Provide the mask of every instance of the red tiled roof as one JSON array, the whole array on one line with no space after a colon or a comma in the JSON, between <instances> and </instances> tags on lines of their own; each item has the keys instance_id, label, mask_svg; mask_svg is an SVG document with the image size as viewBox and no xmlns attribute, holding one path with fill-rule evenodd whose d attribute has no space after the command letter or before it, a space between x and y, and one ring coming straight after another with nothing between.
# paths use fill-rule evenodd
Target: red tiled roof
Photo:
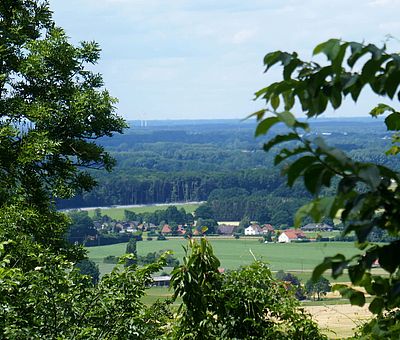
<instances>
[{"instance_id":1,"label":"red tiled roof","mask_svg":"<svg viewBox=\"0 0 400 340\"><path fill-rule=\"evenodd\" d=\"M164 233L171 233L172 230L171 229L168 224L165 224L162 229L161 232Z\"/></svg>"},{"instance_id":2,"label":"red tiled roof","mask_svg":"<svg viewBox=\"0 0 400 340\"><path fill-rule=\"evenodd\" d=\"M272 225L270 224L265 224L264 226L263 224L263 229L266 229L270 231L274 231L274 229Z\"/></svg>"},{"instance_id":3,"label":"red tiled roof","mask_svg":"<svg viewBox=\"0 0 400 340\"><path fill-rule=\"evenodd\" d=\"M304 237L306 237L304 233L300 230L293 229L289 229L282 232L290 239L306 238Z\"/></svg>"}]
</instances>

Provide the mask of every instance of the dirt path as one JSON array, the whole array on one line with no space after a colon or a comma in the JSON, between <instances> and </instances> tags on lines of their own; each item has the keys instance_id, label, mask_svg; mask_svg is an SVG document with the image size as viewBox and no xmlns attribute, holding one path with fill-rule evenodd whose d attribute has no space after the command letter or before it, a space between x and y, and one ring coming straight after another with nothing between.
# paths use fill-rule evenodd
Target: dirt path
<instances>
[{"instance_id":1,"label":"dirt path","mask_svg":"<svg viewBox=\"0 0 400 340\"><path fill-rule=\"evenodd\" d=\"M319 325L321 329L323 329L330 339L343 339L352 336L354 333L354 329L372 316L368 309L368 305L361 307L344 304L345 305L306 306L304 307L306 311L310 312L314 319Z\"/></svg>"}]
</instances>

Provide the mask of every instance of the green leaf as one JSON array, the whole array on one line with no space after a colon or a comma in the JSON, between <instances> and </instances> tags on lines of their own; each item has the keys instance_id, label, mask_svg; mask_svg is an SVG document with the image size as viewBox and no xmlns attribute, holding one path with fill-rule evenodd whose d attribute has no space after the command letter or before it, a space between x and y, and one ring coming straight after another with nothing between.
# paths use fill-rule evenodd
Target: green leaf
<instances>
[{"instance_id":1,"label":"green leaf","mask_svg":"<svg viewBox=\"0 0 400 340\"><path fill-rule=\"evenodd\" d=\"M312 276L312 280L315 281L327 270L333 267L338 268L339 265L346 264L348 262L343 254L336 254L335 256L331 257L325 257L323 262L315 267ZM335 279L338 276L334 276Z\"/></svg>"},{"instance_id":2,"label":"green leaf","mask_svg":"<svg viewBox=\"0 0 400 340\"><path fill-rule=\"evenodd\" d=\"M360 264L354 265L349 267L348 270L349 276L353 284L358 285L361 281L364 275L365 271L365 269L362 264Z\"/></svg>"},{"instance_id":3,"label":"green leaf","mask_svg":"<svg viewBox=\"0 0 400 340\"><path fill-rule=\"evenodd\" d=\"M275 156L274 163L274 165L278 165L279 164L284 160L292 156L308 151L307 148L303 147L299 147L292 150L287 149L285 148L281 150L279 154Z\"/></svg>"},{"instance_id":4,"label":"green leaf","mask_svg":"<svg viewBox=\"0 0 400 340\"><path fill-rule=\"evenodd\" d=\"M369 306L369 310L374 314L380 314L382 311L384 307L384 300L380 297L375 297L372 302L371 302Z\"/></svg>"},{"instance_id":5,"label":"green leaf","mask_svg":"<svg viewBox=\"0 0 400 340\"><path fill-rule=\"evenodd\" d=\"M280 122L280 120L276 117L270 117L265 119L258 124L256 129L255 134L256 137L262 135L266 134L272 126Z\"/></svg>"},{"instance_id":6,"label":"green leaf","mask_svg":"<svg viewBox=\"0 0 400 340\"><path fill-rule=\"evenodd\" d=\"M296 123L297 122L294 116L291 112L287 111L282 111L284 112L277 112L276 114L278 118L279 118L281 122L285 123L285 125L289 127L293 127Z\"/></svg>"},{"instance_id":7,"label":"green leaf","mask_svg":"<svg viewBox=\"0 0 400 340\"><path fill-rule=\"evenodd\" d=\"M342 88L343 92L347 93L347 91L344 91L350 88L356 84L359 79L360 76L357 74L353 74L351 75L347 75L341 79L345 82L342 84Z\"/></svg>"},{"instance_id":8,"label":"green leaf","mask_svg":"<svg viewBox=\"0 0 400 340\"><path fill-rule=\"evenodd\" d=\"M398 112L394 112L386 117L385 122L386 125L388 130L391 131L399 131L400 129L400 113Z\"/></svg>"},{"instance_id":9,"label":"green leaf","mask_svg":"<svg viewBox=\"0 0 400 340\"><path fill-rule=\"evenodd\" d=\"M391 112L395 112L395 111L391 106L381 103L374 108L370 111L370 115L374 117L376 117L379 115L381 115L388 111Z\"/></svg>"},{"instance_id":10,"label":"green leaf","mask_svg":"<svg viewBox=\"0 0 400 340\"><path fill-rule=\"evenodd\" d=\"M360 86L353 86L350 91L351 96L354 101L356 102L360 94L363 87L363 85L358 85Z\"/></svg>"},{"instance_id":11,"label":"green leaf","mask_svg":"<svg viewBox=\"0 0 400 340\"><path fill-rule=\"evenodd\" d=\"M273 109L275 110L279 107L280 101L279 97L278 95L274 95L272 96L271 97L270 102Z\"/></svg>"},{"instance_id":12,"label":"green leaf","mask_svg":"<svg viewBox=\"0 0 400 340\"><path fill-rule=\"evenodd\" d=\"M348 65L351 67L353 67L360 57L361 57L366 53L368 52L367 48L364 45L357 42L352 42L349 44L351 49L351 54L347 60Z\"/></svg>"},{"instance_id":13,"label":"green leaf","mask_svg":"<svg viewBox=\"0 0 400 340\"><path fill-rule=\"evenodd\" d=\"M283 93L284 105L284 109L287 111L293 108L295 101L293 93L291 91L287 91Z\"/></svg>"},{"instance_id":14,"label":"green leaf","mask_svg":"<svg viewBox=\"0 0 400 340\"><path fill-rule=\"evenodd\" d=\"M315 267L312 274L312 280L315 282L320 278L325 271L331 268L331 262L330 258L325 258L323 262Z\"/></svg>"},{"instance_id":15,"label":"green leaf","mask_svg":"<svg viewBox=\"0 0 400 340\"><path fill-rule=\"evenodd\" d=\"M365 303L366 302L364 293L360 291L352 290L352 291L349 298L351 305L363 306Z\"/></svg>"},{"instance_id":16,"label":"green leaf","mask_svg":"<svg viewBox=\"0 0 400 340\"><path fill-rule=\"evenodd\" d=\"M388 95L392 100L400 83L400 70L397 69L397 70L390 72L387 77L385 84L385 88Z\"/></svg>"},{"instance_id":17,"label":"green leaf","mask_svg":"<svg viewBox=\"0 0 400 340\"><path fill-rule=\"evenodd\" d=\"M332 270L332 277L335 278L336 278L342 275L343 274L343 270L347 268L348 264L348 262L347 261L344 261L340 262L332 262L331 268Z\"/></svg>"},{"instance_id":18,"label":"green leaf","mask_svg":"<svg viewBox=\"0 0 400 340\"><path fill-rule=\"evenodd\" d=\"M294 70L300 65L302 65L302 63L299 59L295 58L293 59L292 59L288 65L284 67L283 74L284 80L288 80L291 79L291 76Z\"/></svg>"},{"instance_id":19,"label":"green leaf","mask_svg":"<svg viewBox=\"0 0 400 340\"><path fill-rule=\"evenodd\" d=\"M281 51L277 51L269 53L264 57L264 65L268 66L267 67L266 71L272 66L280 60L280 57L282 53Z\"/></svg>"},{"instance_id":20,"label":"green leaf","mask_svg":"<svg viewBox=\"0 0 400 340\"><path fill-rule=\"evenodd\" d=\"M300 140L300 137L295 133L288 133L290 134L282 135L278 135L273 138L266 143L265 143L263 147L264 151L268 151L274 146L283 142L285 142L295 140Z\"/></svg>"},{"instance_id":21,"label":"green leaf","mask_svg":"<svg viewBox=\"0 0 400 340\"><path fill-rule=\"evenodd\" d=\"M384 269L390 273L394 273L397 269L400 263L400 241L395 241L388 245L382 247L379 251L379 263L383 269Z\"/></svg>"},{"instance_id":22,"label":"green leaf","mask_svg":"<svg viewBox=\"0 0 400 340\"><path fill-rule=\"evenodd\" d=\"M324 154L328 155L330 161L334 161L342 166L347 166L349 160L344 152L336 148L328 146L323 138L319 137L315 138L314 142L318 147L319 148L317 151Z\"/></svg>"},{"instance_id":23,"label":"green leaf","mask_svg":"<svg viewBox=\"0 0 400 340\"><path fill-rule=\"evenodd\" d=\"M340 181L338 185L338 192L341 193L346 194L352 191L356 185L358 181L356 177L346 176L348 177L343 177Z\"/></svg>"},{"instance_id":24,"label":"green leaf","mask_svg":"<svg viewBox=\"0 0 400 340\"><path fill-rule=\"evenodd\" d=\"M329 98L332 105L334 109L335 109L339 108L342 102L342 96L340 91L335 87L334 88L333 86L331 95Z\"/></svg>"},{"instance_id":25,"label":"green leaf","mask_svg":"<svg viewBox=\"0 0 400 340\"><path fill-rule=\"evenodd\" d=\"M245 118L242 120L246 120L250 118L255 116L257 119L257 121L260 121L264 116L264 114L268 111L264 109L262 110L260 110L249 115Z\"/></svg>"},{"instance_id":26,"label":"green leaf","mask_svg":"<svg viewBox=\"0 0 400 340\"><path fill-rule=\"evenodd\" d=\"M376 190L381 182L381 175L379 170L377 166L373 165L368 165L364 167L363 167L358 171L358 175L364 182L370 186L372 190Z\"/></svg>"},{"instance_id":27,"label":"green leaf","mask_svg":"<svg viewBox=\"0 0 400 340\"><path fill-rule=\"evenodd\" d=\"M316 163L318 164L313 164L306 169L303 174L305 187L306 187L309 192L313 194L317 194L320 192L322 184L322 177L324 176L324 172L327 170L324 165L320 164L322 163Z\"/></svg>"},{"instance_id":28,"label":"green leaf","mask_svg":"<svg viewBox=\"0 0 400 340\"><path fill-rule=\"evenodd\" d=\"M365 298L364 294L360 291L354 289L344 284L336 284L332 287L334 291L339 291L343 297L344 297L349 299L351 304L353 305L362 306L365 304Z\"/></svg>"},{"instance_id":29,"label":"green leaf","mask_svg":"<svg viewBox=\"0 0 400 340\"><path fill-rule=\"evenodd\" d=\"M300 227L304 218L308 217L312 208L313 204L314 203L309 203L305 205L304 205L297 210L294 217L294 225L296 228Z\"/></svg>"},{"instance_id":30,"label":"green leaf","mask_svg":"<svg viewBox=\"0 0 400 340\"><path fill-rule=\"evenodd\" d=\"M310 166L317 161L316 156L303 156L292 163L286 171L285 171L287 175L287 182L289 186L293 186L294 183L297 178Z\"/></svg>"},{"instance_id":31,"label":"green leaf","mask_svg":"<svg viewBox=\"0 0 400 340\"><path fill-rule=\"evenodd\" d=\"M327 41L316 46L313 51L313 55L319 54L320 53L324 53L330 61L333 61L338 55L340 51L340 40L338 39L331 39Z\"/></svg>"}]
</instances>

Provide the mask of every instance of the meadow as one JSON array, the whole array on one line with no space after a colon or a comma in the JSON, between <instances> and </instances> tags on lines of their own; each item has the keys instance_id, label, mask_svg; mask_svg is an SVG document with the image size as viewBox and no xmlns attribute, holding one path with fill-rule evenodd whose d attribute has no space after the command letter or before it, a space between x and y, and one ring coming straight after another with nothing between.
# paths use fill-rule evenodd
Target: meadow
<instances>
[{"instance_id":1,"label":"meadow","mask_svg":"<svg viewBox=\"0 0 400 340\"><path fill-rule=\"evenodd\" d=\"M131 211L137 213L152 213L158 210L164 210L170 205L175 205L179 209L184 208L187 213L192 213L198 208L200 204L191 203L183 204L175 203L173 204L162 204L146 205L134 207L110 207L100 208L101 214L106 215L114 219L118 220L122 220L125 218L124 213L125 210ZM95 209L89 208L91 209L84 209L88 211L89 217L93 218L95 213Z\"/></svg>"},{"instance_id":2,"label":"meadow","mask_svg":"<svg viewBox=\"0 0 400 340\"><path fill-rule=\"evenodd\" d=\"M355 255L357 251L352 242L330 242L290 243L286 244L272 243L260 243L257 238L247 238L243 237L239 239L214 237L209 239L217 256L221 262L221 267L228 269L235 269L241 266L249 264L256 259L268 262L272 271L284 270L292 272L304 283L311 277L312 269L326 256L330 256L341 253L347 256ZM367 307L362 308L350 306L347 299L343 299L334 294L321 301L307 301L302 303L303 307L311 314L330 339L342 339L354 334L353 329L363 321L370 317ZM138 255L145 255L149 252L168 249L173 251L175 255L181 261L185 253L183 247L187 245L187 240L180 238L170 238L165 241L142 241L137 243ZM90 258L98 264L102 274L111 271L114 265L103 263L103 258L108 255L118 256L125 253L126 243L114 245L88 248ZM159 299L163 300L172 296L172 291L165 287L150 287L142 301L147 304L153 303ZM350 281L346 273L337 280L346 282ZM171 305L176 308L180 305L181 299L179 298ZM382 269L373 269L378 272L382 276ZM333 281L327 272L326 277Z\"/></svg>"},{"instance_id":3,"label":"meadow","mask_svg":"<svg viewBox=\"0 0 400 340\"><path fill-rule=\"evenodd\" d=\"M209 238L216 255L221 260L221 267L228 269L235 269L241 266L248 265L255 259L264 261L269 263L271 270L275 271L282 270L294 272L298 272L300 276L308 277L315 266L326 256L330 256L341 253L347 256L354 255L357 251L354 247L354 243L344 242L330 242L290 243L286 244L272 243L260 243L257 238L242 238L238 239L230 238L217 238ZM187 240L180 238L170 238L165 241L141 241L137 243L137 250L139 255L146 255L147 253L162 250L172 250L175 256L181 261L185 253L184 248L187 244ZM119 256L125 253L126 243L113 245L87 248L89 253L89 257L98 264L102 274L109 272L113 268L113 264L103 264L103 258L109 255Z\"/></svg>"}]
</instances>

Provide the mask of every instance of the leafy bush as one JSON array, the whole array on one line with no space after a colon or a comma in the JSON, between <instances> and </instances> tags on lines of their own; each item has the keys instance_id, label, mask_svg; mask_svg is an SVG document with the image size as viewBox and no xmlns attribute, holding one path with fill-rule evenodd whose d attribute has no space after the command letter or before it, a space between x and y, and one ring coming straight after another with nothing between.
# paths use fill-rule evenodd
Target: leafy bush
<instances>
[{"instance_id":1,"label":"leafy bush","mask_svg":"<svg viewBox=\"0 0 400 340\"><path fill-rule=\"evenodd\" d=\"M206 339L322 339L326 337L320 333L317 326L312 320L310 316L301 309L291 290L287 288L284 282L275 280L266 264L257 261L250 265L221 275L218 269L220 263L213 253L212 246L203 238L198 242L192 239L186 249L186 257L183 264L172 272L171 284L174 290L174 298L180 296L183 302L182 315L174 329L174 338Z\"/></svg>"}]
</instances>

